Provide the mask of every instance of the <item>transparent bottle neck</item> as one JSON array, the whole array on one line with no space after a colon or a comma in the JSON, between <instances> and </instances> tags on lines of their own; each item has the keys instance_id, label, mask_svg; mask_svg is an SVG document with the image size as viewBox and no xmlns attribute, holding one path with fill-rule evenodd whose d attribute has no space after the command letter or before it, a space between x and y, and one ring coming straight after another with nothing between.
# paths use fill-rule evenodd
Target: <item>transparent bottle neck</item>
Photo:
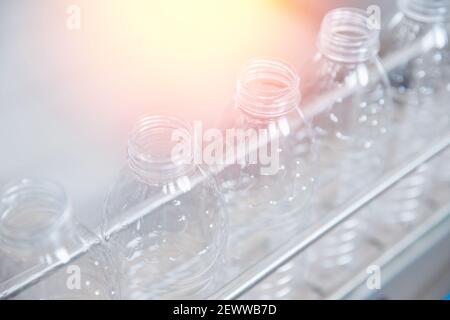
<instances>
[{"instance_id":1,"label":"transparent bottle neck","mask_svg":"<svg viewBox=\"0 0 450 320\"><path fill-rule=\"evenodd\" d=\"M450 0L398 0L398 5L401 11L407 16L411 19L420 22L427 23L431 23L446 22L450 21Z\"/></svg>"},{"instance_id":2,"label":"transparent bottle neck","mask_svg":"<svg viewBox=\"0 0 450 320\"><path fill-rule=\"evenodd\" d=\"M238 79L235 99L236 107L252 118L263 120L278 118L283 116L299 106L301 100L300 87L300 81L299 77L293 68L282 62L269 59L258 58L250 61L243 69Z\"/></svg>"},{"instance_id":3,"label":"transparent bottle neck","mask_svg":"<svg viewBox=\"0 0 450 320\"><path fill-rule=\"evenodd\" d=\"M57 184L49 181L39 180L23 180L6 186L0 193L0 239L4 245L16 248L35 248L44 249L48 244L57 242L58 239L68 235L75 226L71 222L69 203L67 197L63 188Z\"/></svg>"},{"instance_id":4,"label":"transparent bottle neck","mask_svg":"<svg viewBox=\"0 0 450 320\"><path fill-rule=\"evenodd\" d=\"M179 119L173 117L159 116L146 116L141 119L130 135L128 145L128 165L134 175L140 180L145 183L152 184L158 184L167 182L181 177L190 175L195 170L194 157L193 159L195 145L193 131L192 127L187 123Z\"/></svg>"},{"instance_id":5,"label":"transparent bottle neck","mask_svg":"<svg viewBox=\"0 0 450 320\"><path fill-rule=\"evenodd\" d=\"M365 11L359 9L349 8L341 8L330 11L325 17L322 23L318 41L319 51L325 56L338 62L349 63L362 63L374 58L378 55L380 48L379 31L371 25L368 17Z\"/></svg>"}]
</instances>

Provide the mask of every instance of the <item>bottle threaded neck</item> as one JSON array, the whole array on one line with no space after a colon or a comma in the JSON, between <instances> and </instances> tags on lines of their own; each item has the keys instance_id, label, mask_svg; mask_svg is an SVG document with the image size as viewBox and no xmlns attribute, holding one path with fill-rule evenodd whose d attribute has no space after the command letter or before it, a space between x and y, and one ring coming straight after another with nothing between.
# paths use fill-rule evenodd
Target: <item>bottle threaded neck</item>
<instances>
[{"instance_id":1,"label":"bottle threaded neck","mask_svg":"<svg viewBox=\"0 0 450 320\"><path fill-rule=\"evenodd\" d=\"M0 192L0 238L5 241L15 246L26 245L34 245L50 238L53 233L61 228L70 218L70 212L68 199L64 190L59 184L45 180L29 180L25 179L8 185Z\"/></svg>"},{"instance_id":2,"label":"bottle threaded neck","mask_svg":"<svg viewBox=\"0 0 450 320\"><path fill-rule=\"evenodd\" d=\"M322 54L335 61L347 63L360 63L372 59L378 55L380 48L379 30L371 26L369 19L365 11L354 8L340 8L331 11L326 15L322 23L318 42L319 49Z\"/></svg>"},{"instance_id":3,"label":"bottle threaded neck","mask_svg":"<svg viewBox=\"0 0 450 320\"><path fill-rule=\"evenodd\" d=\"M191 126L186 122L175 117L161 116L146 116L140 119L130 135L128 143L128 164L130 169L137 178L146 183L157 183L175 179L189 174L194 169L193 149L194 145L193 130Z\"/></svg>"},{"instance_id":4,"label":"bottle threaded neck","mask_svg":"<svg viewBox=\"0 0 450 320\"><path fill-rule=\"evenodd\" d=\"M450 0L398 0L398 5L400 9L405 15L414 20L425 23L434 23L441 22L450 21Z\"/></svg>"},{"instance_id":5,"label":"bottle threaded neck","mask_svg":"<svg viewBox=\"0 0 450 320\"><path fill-rule=\"evenodd\" d=\"M283 62L271 59L258 58L250 60L240 73L237 84L236 99L236 106L243 111L255 117L270 118L275 118L286 114L295 108L299 106L301 100L300 87L300 80L294 68Z\"/></svg>"}]
</instances>

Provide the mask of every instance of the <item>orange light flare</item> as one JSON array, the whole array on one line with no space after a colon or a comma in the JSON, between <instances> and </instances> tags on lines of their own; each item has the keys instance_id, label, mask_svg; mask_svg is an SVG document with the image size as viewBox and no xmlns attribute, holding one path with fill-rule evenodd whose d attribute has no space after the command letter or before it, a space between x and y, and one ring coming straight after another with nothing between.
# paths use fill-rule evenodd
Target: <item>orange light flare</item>
<instances>
[{"instance_id":1,"label":"orange light flare","mask_svg":"<svg viewBox=\"0 0 450 320\"><path fill-rule=\"evenodd\" d=\"M103 96L104 103L95 103L95 111L117 119L126 129L140 114L164 112L193 120L203 120L208 123L214 123L226 107L233 103L236 76L243 64L250 58L256 56L274 56L298 66L314 47L315 33L311 27L310 15L302 15L303 6L285 7L285 1L261 0L103 0L95 1L79 0L83 18L82 31L69 39L70 54L83 63L77 64L76 77L78 84L75 90L82 90L86 95ZM89 111L93 112L91 102Z\"/></svg>"}]
</instances>

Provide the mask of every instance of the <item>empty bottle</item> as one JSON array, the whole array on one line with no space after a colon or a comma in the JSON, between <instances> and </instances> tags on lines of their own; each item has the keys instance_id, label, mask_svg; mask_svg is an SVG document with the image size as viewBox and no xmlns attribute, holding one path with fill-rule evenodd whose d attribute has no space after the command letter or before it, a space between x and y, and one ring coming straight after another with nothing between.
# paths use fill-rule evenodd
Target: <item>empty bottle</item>
<instances>
[{"instance_id":1,"label":"empty bottle","mask_svg":"<svg viewBox=\"0 0 450 320\"><path fill-rule=\"evenodd\" d=\"M340 8L329 12L323 20L318 41L318 51L310 65L312 73L306 82L306 98L309 103L326 94L334 94L333 98L323 111L314 118L313 124L320 154L320 206L329 210L341 204L357 191L366 186L380 176L384 167L384 140L386 135L388 121L389 83L387 76L378 56L380 46L379 31L371 27L366 14L363 10L348 8Z\"/></svg>"},{"instance_id":2,"label":"empty bottle","mask_svg":"<svg viewBox=\"0 0 450 320\"><path fill-rule=\"evenodd\" d=\"M450 96L450 52L449 48L450 26L450 1L446 0L427 1L423 0L404 0L399 2L399 12L392 21L388 36L387 51L391 51L410 46L417 41L431 41L431 49L412 59L393 71L390 75L391 81L395 89L398 113L397 128L401 133L399 145L404 145L405 140L415 150L426 145L439 134L443 132L449 132L450 126L450 107L448 103ZM433 169L434 175L438 181L449 181L450 163L448 156L444 156L438 165ZM422 180L429 181L431 172L423 169ZM421 194L425 193L427 186L422 186ZM426 207L421 209L423 214L429 211Z\"/></svg>"},{"instance_id":3,"label":"empty bottle","mask_svg":"<svg viewBox=\"0 0 450 320\"><path fill-rule=\"evenodd\" d=\"M446 0L429 1L423 0L400 0L399 5L399 12L393 19L388 30L385 48L386 54L393 53L407 47L411 47L420 41L427 42L431 49L404 63L389 73L394 98L392 126L393 136L391 143L392 156L391 162L397 164L407 160L408 156L424 148L443 131L449 128L450 109L447 102L450 97L450 60L449 43L450 19L450 1ZM431 211L427 198L431 183L432 175L429 164L425 164L400 182L388 193L381 198L384 203L384 207L377 210L383 213L385 220L385 227L392 230L386 240L400 235L419 222Z\"/></svg>"},{"instance_id":4,"label":"empty bottle","mask_svg":"<svg viewBox=\"0 0 450 320\"><path fill-rule=\"evenodd\" d=\"M385 151L385 139L388 127L389 81L378 56L380 46L379 31L371 26L366 11L350 8L338 8L328 13L323 20L318 40L318 51L310 65L312 72L306 83L306 100L312 104L327 95L330 99L323 111L314 116L313 125L319 150L320 180L315 202L317 211L324 215L337 208L363 189L368 187L380 177L384 169ZM313 270L318 277L309 277L317 292L328 294L343 278L346 270L352 272L370 258L370 253L374 247L372 240L365 232L367 224L361 219L350 220L319 244L307 257L308 269Z\"/></svg>"},{"instance_id":5,"label":"empty bottle","mask_svg":"<svg viewBox=\"0 0 450 320\"><path fill-rule=\"evenodd\" d=\"M156 116L146 116L141 119L131 134L128 143L128 161L110 192L107 199L104 217L103 233L116 257L122 276L123 298L140 299L182 299L205 298L217 278L217 272L226 238L227 232L226 216L217 185L205 166L195 163L192 152L181 150L195 150L188 147L194 145L193 128L187 123L174 117Z\"/></svg>"},{"instance_id":6,"label":"empty bottle","mask_svg":"<svg viewBox=\"0 0 450 320\"><path fill-rule=\"evenodd\" d=\"M50 181L38 180L22 180L4 187L0 192L0 298L15 299L113 299L120 298L120 293L117 274L113 261L108 251L96 236L74 220L67 197L62 187Z\"/></svg>"},{"instance_id":7,"label":"empty bottle","mask_svg":"<svg viewBox=\"0 0 450 320\"><path fill-rule=\"evenodd\" d=\"M419 41L426 41L431 49L408 61L393 70L389 75L397 105L398 128L399 134L409 139L409 143L415 143L422 146L425 141L449 125L450 109L447 102L450 95L450 58L449 43L450 21L450 1L446 0L398 0L399 13L393 18L388 30L385 48L386 53L392 53L411 46Z\"/></svg>"},{"instance_id":8,"label":"empty bottle","mask_svg":"<svg viewBox=\"0 0 450 320\"><path fill-rule=\"evenodd\" d=\"M224 154L231 155L227 160L227 167L217 176L225 196L230 215L230 235L227 256L239 269L257 261L277 245L308 224L309 218L309 206L313 193L314 179L312 167L314 163L314 147L310 127L300 108L301 95L299 77L293 68L279 60L258 58L250 61L243 69L238 78L234 109L227 110L228 120L224 120L225 133L227 142Z\"/></svg>"}]
</instances>

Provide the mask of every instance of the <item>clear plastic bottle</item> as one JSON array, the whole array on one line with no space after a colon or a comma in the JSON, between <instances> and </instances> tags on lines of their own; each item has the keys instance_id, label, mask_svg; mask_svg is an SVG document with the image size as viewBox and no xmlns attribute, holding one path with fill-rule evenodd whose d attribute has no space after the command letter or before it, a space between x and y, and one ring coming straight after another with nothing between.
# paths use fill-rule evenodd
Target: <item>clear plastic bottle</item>
<instances>
[{"instance_id":1,"label":"clear plastic bottle","mask_svg":"<svg viewBox=\"0 0 450 320\"><path fill-rule=\"evenodd\" d=\"M449 48L450 18L450 0L398 0L399 13L392 20L388 29L386 43L383 49L386 53L392 53L406 47L410 47L416 42L426 37L427 41L431 41L432 49L412 59L390 72L389 76L393 88L394 98L397 104L396 110L397 116L397 132L405 140L409 138L409 144L414 142L420 147L445 127L449 126L450 108L447 103L450 96L450 52Z\"/></svg>"},{"instance_id":2,"label":"clear plastic bottle","mask_svg":"<svg viewBox=\"0 0 450 320\"><path fill-rule=\"evenodd\" d=\"M6 186L0 191L0 298L15 299L115 299L120 298L120 290L117 271L110 254L99 238L78 223L73 219L68 200L63 188L57 184L49 181L39 180L22 180Z\"/></svg>"},{"instance_id":3,"label":"clear plastic bottle","mask_svg":"<svg viewBox=\"0 0 450 320\"><path fill-rule=\"evenodd\" d=\"M432 49L406 62L389 73L394 99L392 129L394 139L391 140L391 162L397 164L408 159L411 154L423 149L441 133L449 128L450 108L447 103L450 96L450 59L449 42L450 20L450 1L446 0L429 1L425 0L398 0L399 13L393 18L388 29L386 44L383 49L387 54L396 52L406 47L410 47L418 41L431 41ZM388 193L381 197L383 207L376 209L384 215L385 233L384 241L392 241L410 227L418 223L431 211L427 198L431 185L432 174L430 165L425 164L400 182Z\"/></svg>"},{"instance_id":4,"label":"clear plastic bottle","mask_svg":"<svg viewBox=\"0 0 450 320\"><path fill-rule=\"evenodd\" d=\"M389 82L378 55L380 46L379 31L370 27L366 11L352 8L339 8L329 12L323 20L318 40L318 51L310 65L312 74L306 81L306 100L314 105L314 100L328 94L333 97L330 104L312 120L319 151L320 167L319 186L315 200L315 210L323 216L346 202L381 176L384 168L386 134L388 130ZM308 269L314 271L305 279L322 295L328 294L346 275L362 265L376 248L366 233L367 225L363 219L355 218L348 221L311 250L306 259Z\"/></svg>"},{"instance_id":5,"label":"clear plastic bottle","mask_svg":"<svg viewBox=\"0 0 450 320\"><path fill-rule=\"evenodd\" d=\"M370 27L366 13L362 10L351 8L339 8L328 13L323 20L318 41L318 51L310 65L313 72L306 82L306 100L311 102L327 93L335 92L335 99L327 107L325 111L316 116L313 123L320 154L320 194L318 198L320 206L328 210L340 205L356 192L380 176L384 168L384 157L383 142L386 135L388 123L389 83L387 76L378 56L380 46L379 31ZM351 94L343 92L348 90Z\"/></svg>"},{"instance_id":6,"label":"clear plastic bottle","mask_svg":"<svg viewBox=\"0 0 450 320\"><path fill-rule=\"evenodd\" d=\"M216 183L205 166L196 164L193 158L194 152L174 152L179 145L194 143L193 129L189 124L176 118L163 116L146 116L141 119L131 134L128 143L128 162L108 195L104 217L103 233L116 257L122 274L123 298L140 299L182 299L204 298L213 284L216 277L227 235L227 219L221 197Z\"/></svg>"},{"instance_id":7,"label":"clear plastic bottle","mask_svg":"<svg viewBox=\"0 0 450 320\"><path fill-rule=\"evenodd\" d=\"M314 146L310 128L299 106L301 98L299 77L293 68L277 59L256 58L248 62L239 75L234 108L227 111L229 121L225 120L227 147L226 153L233 149L246 151L246 157L239 157L236 151L236 156L218 176L221 187L224 192L230 214L230 236L227 256L235 265L244 267L259 260L279 243L289 237L308 222L309 205L313 194L314 179L311 168L314 163ZM230 133L239 134L247 139L230 139Z\"/></svg>"},{"instance_id":8,"label":"clear plastic bottle","mask_svg":"<svg viewBox=\"0 0 450 320\"><path fill-rule=\"evenodd\" d=\"M450 95L450 1L446 0L427 1L423 0L403 0L398 2L400 11L392 21L389 31L386 51L391 51L408 46L426 36L433 41L433 48L396 69L390 75L391 81L395 89L398 113L397 126L400 138L399 145L405 145L405 140L414 150L427 144L443 131L448 133L450 129L450 107L448 103ZM441 164L436 166L434 175L437 181L449 181L450 173L449 157L442 157ZM428 182L431 173L427 170L424 174ZM421 193L428 188L424 186ZM427 211L427 208L422 208L422 211ZM412 141L415 145L411 146Z\"/></svg>"}]
</instances>

